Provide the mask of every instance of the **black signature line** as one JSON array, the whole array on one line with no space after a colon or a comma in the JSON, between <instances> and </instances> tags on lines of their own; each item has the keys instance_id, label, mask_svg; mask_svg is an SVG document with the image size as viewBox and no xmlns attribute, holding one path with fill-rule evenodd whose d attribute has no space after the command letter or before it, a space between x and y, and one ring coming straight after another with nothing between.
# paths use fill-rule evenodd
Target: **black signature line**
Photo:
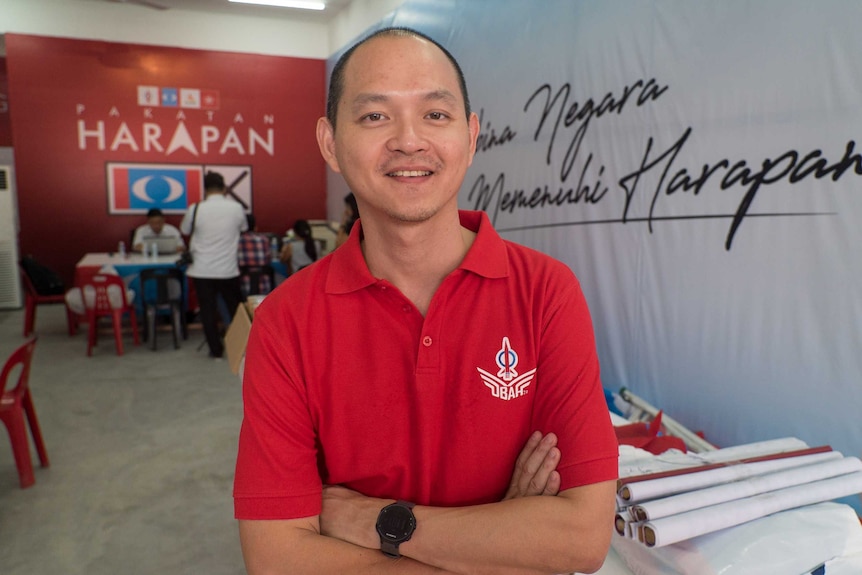
<instances>
[{"instance_id":1,"label":"black signature line","mask_svg":"<svg viewBox=\"0 0 862 575\"><path fill-rule=\"evenodd\" d=\"M736 214L705 214L703 215L668 216L640 217L634 217L599 220L592 220L568 222L561 222L512 227L495 227L497 233L559 227L589 225L621 224L656 221L696 220L715 219L733 219ZM785 212L781 213L747 213L745 218L807 217L836 216L838 212Z\"/></svg>"}]
</instances>

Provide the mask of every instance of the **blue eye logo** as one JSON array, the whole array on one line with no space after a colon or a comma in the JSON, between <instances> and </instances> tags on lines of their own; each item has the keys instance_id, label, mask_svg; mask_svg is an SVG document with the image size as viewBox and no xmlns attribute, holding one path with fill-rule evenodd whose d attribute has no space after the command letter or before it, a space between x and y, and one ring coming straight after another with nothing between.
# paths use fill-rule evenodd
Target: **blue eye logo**
<instances>
[{"instance_id":1,"label":"blue eye logo","mask_svg":"<svg viewBox=\"0 0 862 575\"><path fill-rule=\"evenodd\" d=\"M148 175L141 178L133 182L131 190L134 197L144 202L152 204L169 204L183 197L185 193L185 188L184 183L171 176L161 175L152 176Z\"/></svg>"},{"instance_id":2,"label":"blue eye logo","mask_svg":"<svg viewBox=\"0 0 862 575\"><path fill-rule=\"evenodd\" d=\"M128 169L128 179L130 195L129 200L129 208L134 209L148 209L156 207L166 210L177 209L182 210L187 207L187 194L189 181L187 171L182 169L165 169L140 167Z\"/></svg>"},{"instance_id":3,"label":"blue eye logo","mask_svg":"<svg viewBox=\"0 0 862 575\"><path fill-rule=\"evenodd\" d=\"M158 164L107 163L109 212L118 214L125 213L146 213L149 209L158 208L168 213L184 213L189 205L202 199L203 165Z\"/></svg>"}]
</instances>

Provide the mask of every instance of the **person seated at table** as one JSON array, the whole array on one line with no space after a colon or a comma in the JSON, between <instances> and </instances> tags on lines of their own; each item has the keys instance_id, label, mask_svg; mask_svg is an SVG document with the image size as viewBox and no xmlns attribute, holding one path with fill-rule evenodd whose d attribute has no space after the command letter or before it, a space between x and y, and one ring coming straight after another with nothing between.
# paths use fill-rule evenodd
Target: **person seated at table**
<instances>
[{"instance_id":1,"label":"person seated at table","mask_svg":"<svg viewBox=\"0 0 862 575\"><path fill-rule=\"evenodd\" d=\"M310 225L307 220L297 220L292 229L293 233L293 237L288 233L289 241L285 241L279 256L280 261L285 265L288 276L316 261L319 256L317 249L317 244L312 234Z\"/></svg>"},{"instance_id":2,"label":"person seated at table","mask_svg":"<svg viewBox=\"0 0 862 575\"><path fill-rule=\"evenodd\" d=\"M250 214L246 215L248 230L240 235L238 254L238 262L241 273L244 266L261 266L270 264L272 256L269 239L265 234L259 233L254 215ZM259 278L260 284L256 293L267 294L273 289L269 275L264 275ZM241 275L243 296L248 296L252 292L251 288L250 279L247 275Z\"/></svg>"},{"instance_id":3,"label":"person seated at table","mask_svg":"<svg viewBox=\"0 0 862 575\"><path fill-rule=\"evenodd\" d=\"M157 208L152 208L147 213L147 222L136 229L132 241L132 250L136 252L142 252L146 244L150 242L170 240L171 239L175 240L175 244L174 251L179 252L184 251L185 245L180 230L171 224L166 223L163 212Z\"/></svg>"}]
</instances>

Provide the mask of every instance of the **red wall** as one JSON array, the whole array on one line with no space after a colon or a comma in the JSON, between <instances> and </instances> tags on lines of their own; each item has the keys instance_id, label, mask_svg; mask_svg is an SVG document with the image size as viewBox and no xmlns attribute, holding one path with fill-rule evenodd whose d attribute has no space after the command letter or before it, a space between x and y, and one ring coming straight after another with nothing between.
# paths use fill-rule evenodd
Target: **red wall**
<instances>
[{"instance_id":1,"label":"red wall","mask_svg":"<svg viewBox=\"0 0 862 575\"><path fill-rule=\"evenodd\" d=\"M86 252L115 251L119 240L128 242L130 230L144 221L143 215L110 214L106 170L107 162L138 162L160 164L251 166L252 178L243 184L251 189L252 207L261 231L283 233L298 218L326 218L325 167L315 141L315 124L325 108L325 61L7 34L6 39L9 99L21 227L21 253L34 255L71 282L76 261ZM146 105L139 95L139 86L189 88L217 95L218 104L210 110ZM170 143L181 123L190 136L188 144L171 151ZM251 131L267 143L252 146ZM169 215L168 221L178 226L181 215ZM160 137L153 139L152 130L160 131Z\"/></svg>"},{"instance_id":2,"label":"red wall","mask_svg":"<svg viewBox=\"0 0 862 575\"><path fill-rule=\"evenodd\" d=\"M11 147L12 145L10 117L8 103L8 86L6 66L6 58L0 58L0 147Z\"/></svg>"}]
</instances>

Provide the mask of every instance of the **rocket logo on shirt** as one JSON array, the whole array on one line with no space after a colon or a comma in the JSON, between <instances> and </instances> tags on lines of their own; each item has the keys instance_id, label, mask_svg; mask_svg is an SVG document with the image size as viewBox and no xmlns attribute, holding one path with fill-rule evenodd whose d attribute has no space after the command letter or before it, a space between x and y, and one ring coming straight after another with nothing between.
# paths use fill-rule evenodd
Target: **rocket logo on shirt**
<instances>
[{"instance_id":1,"label":"rocket logo on shirt","mask_svg":"<svg viewBox=\"0 0 862 575\"><path fill-rule=\"evenodd\" d=\"M530 384L535 376L536 368L519 375L516 369L518 362L518 355L511 345L507 336L503 338L501 348L496 355L495 360L499 370L494 374L477 367L480 376L485 386L489 388L493 397L506 401L526 395Z\"/></svg>"}]
</instances>

